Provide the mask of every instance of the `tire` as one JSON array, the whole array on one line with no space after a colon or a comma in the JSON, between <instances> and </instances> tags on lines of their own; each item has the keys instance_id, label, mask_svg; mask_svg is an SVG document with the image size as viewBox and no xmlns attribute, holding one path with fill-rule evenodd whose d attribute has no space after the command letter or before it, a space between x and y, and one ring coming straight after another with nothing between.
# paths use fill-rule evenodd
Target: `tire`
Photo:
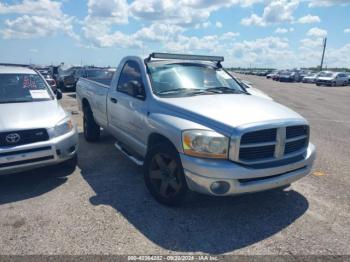
<instances>
[{"instance_id":1,"label":"tire","mask_svg":"<svg viewBox=\"0 0 350 262\"><path fill-rule=\"evenodd\" d=\"M333 81L331 84L332 87L335 87L336 85L335 81L334 83Z\"/></svg>"},{"instance_id":2,"label":"tire","mask_svg":"<svg viewBox=\"0 0 350 262\"><path fill-rule=\"evenodd\" d=\"M83 122L84 132L84 136L87 142L95 142L99 140L100 136L100 129L99 125L95 122L92 111L91 110L89 106L85 106L83 112L84 110Z\"/></svg>"},{"instance_id":3,"label":"tire","mask_svg":"<svg viewBox=\"0 0 350 262\"><path fill-rule=\"evenodd\" d=\"M149 151L146 156L144 164L144 177L146 186L150 193L159 203L170 206L175 206L181 204L184 200L188 191L187 185L182 165L179 154L175 148L170 143L161 143L163 144L158 144L149 149Z\"/></svg>"},{"instance_id":4,"label":"tire","mask_svg":"<svg viewBox=\"0 0 350 262\"><path fill-rule=\"evenodd\" d=\"M315 84L318 86L320 86L320 84L318 83Z\"/></svg>"}]
</instances>

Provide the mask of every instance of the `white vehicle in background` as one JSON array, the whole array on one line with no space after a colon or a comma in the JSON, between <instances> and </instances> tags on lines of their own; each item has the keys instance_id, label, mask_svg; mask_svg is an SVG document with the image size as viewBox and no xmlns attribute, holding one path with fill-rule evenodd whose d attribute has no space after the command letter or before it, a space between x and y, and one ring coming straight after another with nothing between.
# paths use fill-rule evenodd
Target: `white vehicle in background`
<instances>
[{"instance_id":1,"label":"white vehicle in background","mask_svg":"<svg viewBox=\"0 0 350 262\"><path fill-rule=\"evenodd\" d=\"M317 78L316 83L317 86L325 85L328 86L344 86L348 85L349 81L349 77L346 73L340 72L328 72L326 73L321 75Z\"/></svg>"},{"instance_id":2,"label":"white vehicle in background","mask_svg":"<svg viewBox=\"0 0 350 262\"><path fill-rule=\"evenodd\" d=\"M318 74L314 73L311 74L303 77L302 82L305 83L315 83L318 76Z\"/></svg>"}]
</instances>

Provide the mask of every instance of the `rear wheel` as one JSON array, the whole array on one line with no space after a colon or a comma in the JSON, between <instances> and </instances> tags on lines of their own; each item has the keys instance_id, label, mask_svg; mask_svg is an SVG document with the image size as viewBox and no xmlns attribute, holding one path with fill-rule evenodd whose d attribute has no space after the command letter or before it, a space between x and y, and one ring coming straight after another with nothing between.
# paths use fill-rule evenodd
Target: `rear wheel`
<instances>
[{"instance_id":1,"label":"rear wheel","mask_svg":"<svg viewBox=\"0 0 350 262\"><path fill-rule=\"evenodd\" d=\"M152 146L147 154L144 166L144 177L147 188L153 197L159 202L166 205L171 205L171 206L180 204L184 199L188 190L186 181L183 169L179 155L176 149L171 145L167 143Z\"/></svg>"},{"instance_id":2,"label":"rear wheel","mask_svg":"<svg viewBox=\"0 0 350 262\"><path fill-rule=\"evenodd\" d=\"M89 106L86 106L84 109L83 125L84 131L84 136L87 142L95 142L99 140L100 134L100 129L99 125L95 122L92 111L91 110Z\"/></svg>"}]
</instances>

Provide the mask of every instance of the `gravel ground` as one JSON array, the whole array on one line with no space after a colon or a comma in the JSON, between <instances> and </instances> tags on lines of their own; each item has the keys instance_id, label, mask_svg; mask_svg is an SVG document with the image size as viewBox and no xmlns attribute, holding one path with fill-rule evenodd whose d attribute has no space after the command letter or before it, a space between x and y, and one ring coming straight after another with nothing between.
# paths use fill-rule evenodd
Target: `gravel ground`
<instances>
[{"instance_id":1,"label":"gravel ground","mask_svg":"<svg viewBox=\"0 0 350 262\"><path fill-rule=\"evenodd\" d=\"M0 254L187 254L191 253L234 254L291 254L295 255L318 254L350 254L350 195L349 191L350 121L350 87L329 88L299 83L281 83L254 76L240 76L271 96L277 101L294 109L310 121L312 135L311 140L317 147L317 160L312 174L294 184L285 191L273 191L227 198L217 198L193 194L183 207L173 208L161 206L152 199L144 186L141 169L137 167L113 147L114 138L104 133L99 143L88 145L80 135L79 165L73 173L67 174L55 167L47 168L10 176L0 177ZM74 94L65 94L62 103L65 108L72 112L81 129L81 114L77 111Z\"/></svg>"}]
</instances>

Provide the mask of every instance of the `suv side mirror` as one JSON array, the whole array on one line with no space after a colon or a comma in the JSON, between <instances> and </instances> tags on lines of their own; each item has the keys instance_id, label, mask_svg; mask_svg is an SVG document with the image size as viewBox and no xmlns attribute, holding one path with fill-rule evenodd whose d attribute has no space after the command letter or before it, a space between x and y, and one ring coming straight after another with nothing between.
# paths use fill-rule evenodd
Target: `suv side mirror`
<instances>
[{"instance_id":1,"label":"suv side mirror","mask_svg":"<svg viewBox=\"0 0 350 262\"><path fill-rule=\"evenodd\" d=\"M144 100L145 98L145 92L144 87L140 82L133 80L132 81L128 81L126 84L127 89L127 93L132 96L139 99Z\"/></svg>"},{"instance_id":2,"label":"suv side mirror","mask_svg":"<svg viewBox=\"0 0 350 262\"><path fill-rule=\"evenodd\" d=\"M61 100L63 95L62 94L61 90L59 89L57 89L55 93L57 100Z\"/></svg>"}]
</instances>

